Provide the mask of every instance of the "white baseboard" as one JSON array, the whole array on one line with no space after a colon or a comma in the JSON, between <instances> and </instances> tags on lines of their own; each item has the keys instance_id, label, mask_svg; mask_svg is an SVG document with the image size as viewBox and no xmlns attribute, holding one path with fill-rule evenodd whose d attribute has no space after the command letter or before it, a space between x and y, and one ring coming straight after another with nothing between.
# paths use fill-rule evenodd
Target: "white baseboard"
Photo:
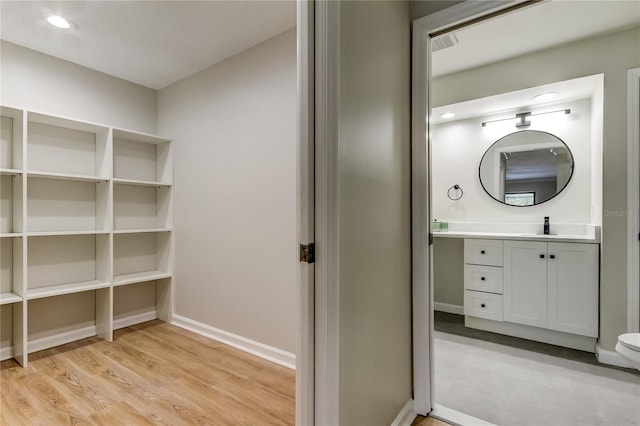
<instances>
[{"instance_id":1,"label":"white baseboard","mask_svg":"<svg viewBox=\"0 0 640 426\"><path fill-rule=\"evenodd\" d=\"M4 360L13 358L13 348L11 347L7 347L3 348L0 348L0 361L4 361Z\"/></svg>"},{"instance_id":2,"label":"white baseboard","mask_svg":"<svg viewBox=\"0 0 640 426\"><path fill-rule=\"evenodd\" d=\"M157 313L154 309L154 311L133 315L126 317L114 319L113 324L113 329L115 330L123 328L145 322L153 320L157 318Z\"/></svg>"},{"instance_id":3,"label":"white baseboard","mask_svg":"<svg viewBox=\"0 0 640 426\"><path fill-rule=\"evenodd\" d=\"M47 349L86 338L92 337L96 335L96 326L94 325L63 332L49 336L44 337L30 341L27 346L28 353L31 353Z\"/></svg>"},{"instance_id":4,"label":"white baseboard","mask_svg":"<svg viewBox=\"0 0 640 426\"><path fill-rule=\"evenodd\" d=\"M600 345L601 344L596 344L596 357L599 362L605 364L626 368L632 368L626 361L622 356L615 351L604 350Z\"/></svg>"},{"instance_id":5,"label":"white baseboard","mask_svg":"<svg viewBox=\"0 0 640 426\"><path fill-rule=\"evenodd\" d=\"M455 426L496 426L491 423L458 411L436 404L435 404L432 411L429 414L429 416Z\"/></svg>"},{"instance_id":6,"label":"white baseboard","mask_svg":"<svg viewBox=\"0 0 640 426\"><path fill-rule=\"evenodd\" d=\"M295 369L295 354L290 353L274 347L231 333L179 315L173 315L172 324L228 345L267 360L278 364L288 368Z\"/></svg>"},{"instance_id":7,"label":"white baseboard","mask_svg":"<svg viewBox=\"0 0 640 426\"><path fill-rule=\"evenodd\" d=\"M405 404L392 423L391 426L410 426L416 418L417 414L414 409L414 403L413 399L409 399Z\"/></svg>"},{"instance_id":8,"label":"white baseboard","mask_svg":"<svg viewBox=\"0 0 640 426\"><path fill-rule=\"evenodd\" d=\"M434 310L437 311L455 314L462 315L464 315L464 307L459 305L448 304L446 303L434 302Z\"/></svg>"}]
</instances>

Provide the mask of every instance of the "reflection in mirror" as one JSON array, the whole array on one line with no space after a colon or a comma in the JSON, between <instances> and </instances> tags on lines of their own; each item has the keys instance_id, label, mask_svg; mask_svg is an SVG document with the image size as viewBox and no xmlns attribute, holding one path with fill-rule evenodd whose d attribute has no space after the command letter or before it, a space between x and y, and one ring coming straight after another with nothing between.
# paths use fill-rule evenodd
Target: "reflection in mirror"
<instances>
[{"instance_id":1,"label":"reflection in mirror","mask_svg":"<svg viewBox=\"0 0 640 426\"><path fill-rule=\"evenodd\" d=\"M572 176L574 164L571 152L565 143L554 135L546 132L530 130L516 132L503 137L494 143L485 153L480 163L479 172L481 184L487 193L496 200L505 204L517 206L527 206L540 204L553 198L565 188Z\"/></svg>"}]
</instances>

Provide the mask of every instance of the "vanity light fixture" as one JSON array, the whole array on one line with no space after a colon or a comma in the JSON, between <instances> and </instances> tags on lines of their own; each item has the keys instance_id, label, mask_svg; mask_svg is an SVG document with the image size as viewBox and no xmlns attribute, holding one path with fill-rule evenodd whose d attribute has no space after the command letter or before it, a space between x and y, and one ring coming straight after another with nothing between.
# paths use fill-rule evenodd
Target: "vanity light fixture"
<instances>
[{"instance_id":1,"label":"vanity light fixture","mask_svg":"<svg viewBox=\"0 0 640 426\"><path fill-rule=\"evenodd\" d=\"M540 102L545 102L550 100L556 97L559 93L557 92L547 92L549 93L545 93L537 95L532 98L532 101L537 103Z\"/></svg>"},{"instance_id":2,"label":"vanity light fixture","mask_svg":"<svg viewBox=\"0 0 640 426\"><path fill-rule=\"evenodd\" d=\"M65 29L71 28L71 24L64 18L60 16L56 15L52 15L47 18L48 22L52 25L58 28Z\"/></svg>"},{"instance_id":3,"label":"vanity light fixture","mask_svg":"<svg viewBox=\"0 0 640 426\"><path fill-rule=\"evenodd\" d=\"M507 118L487 121L482 123L482 127L486 127L486 125L492 123L505 121L510 120L517 120L515 124L517 128L526 127L530 126L531 124L530 120L528 120L529 117L549 114L558 113L566 114L570 114L571 110L569 109L563 109L561 110L557 110L532 114L531 112L527 112L519 113L515 114L515 117L511 118Z\"/></svg>"},{"instance_id":4,"label":"vanity light fixture","mask_svg":"<svg viewBox=\"0 0 640 426\"><path fill-rule=\"evenodd\" d=\"M446 112L441 115L441 118L445 119L449 119L455 117L455 114L452 112Z\"/></svg>"}]
</instances>

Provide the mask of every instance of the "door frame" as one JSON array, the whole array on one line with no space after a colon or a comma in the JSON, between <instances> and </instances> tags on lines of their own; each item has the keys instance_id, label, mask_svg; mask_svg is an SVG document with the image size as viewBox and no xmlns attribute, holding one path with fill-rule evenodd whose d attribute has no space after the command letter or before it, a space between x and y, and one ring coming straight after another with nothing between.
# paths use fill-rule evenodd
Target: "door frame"
<instances>
[{"instance_id":1,"label":"door frame","mask_svg":"<svg viewBox=\"0 0 640 426\"><path fill-rule=\"evenodd\" d=\"M339 243L338 235L339 215L338 203L339 199L339 94L340 48L340 2L331 0L310 1L309 5L314 14L314 81L314 97L315 181L315 327L314 393L315 401L313 421L301 424L335 425L339 424Z\"/></svg>"},{"instance_id":2,"label":"door frame","mask_svg":"<svg viewBox=\"0 0 640 426\"><path fill-rule=\"evenodd\" d=\"M638 260L640 256L640 243L639 239L640 231L640 100L640 68L628 69L628 105L627 110L628 116L627 120L628 130L628 206L627 210L628 232L627 264L628 268L628 294L627 298L628 308L628 321L627 332L640 332L640 266Z\"/></svg>"},{"instance_id":3,"label":"door frame","mask_svg":"<svg viewBox=\"0 0 640 426\"><path fill-rule=\"evenodd\" d=\"M314 33L314 1L297 0L296 6L297 20L296 30L297 34L297 195L297 235L299 244L307 245L315 242L315 127L314 68L315 64ZM315 365L315 263L300 262L298 270L297 307L296 387L295 396L295 422L298 426L313 424L315 399Z\"/></svg>"},{"instance_id":4,"label":"door frame","mask_svg":"<svg viewBox=\"0 0 640 426\"><path fill-rule=\"evenodd\" d=\"M431 82L431 34L499 12L517 5L532 2L524 0L489 0L485 1L467 0L463 2L413 21L412 78L412 237L413 355L414 411L422 416L429 413L446 421L449 416L443 409L441 416L432 411L434 407L433 394L434 390L433 357L433 298L431 237L431 173L430 168L431 142L431 130L429 125L431 110L430 86Z\"/></svg>"}]
</instances>

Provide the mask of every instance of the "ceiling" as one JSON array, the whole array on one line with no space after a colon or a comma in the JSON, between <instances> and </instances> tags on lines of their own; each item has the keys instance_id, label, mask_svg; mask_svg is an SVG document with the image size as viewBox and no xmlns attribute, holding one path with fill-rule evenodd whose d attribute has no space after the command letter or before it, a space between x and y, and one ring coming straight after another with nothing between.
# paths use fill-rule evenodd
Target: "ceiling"
<instances>
[{"instance_id":1,"label":"ceiling","mask_svg":"<svg viewBox=\"0 0 640 426\"><path fill-rule=\"evenodd\" d=\"M640 24L640 1L634 0L621 1L611 0L579 1L571 0L554 0L540 3L454 32L459 44L433 53L432 76L439 76L503 60L550 47L606 33Z\"/></svg>"},{"instance_id":2,"label":"ceiling","mask_svg":"<svg viewBox=\"0 0 640 426\"><path fill-rule=\"evenodd\" d=\"M160 89L296 26L296 1L35 1L2 1L0 3L0 38L7 41L154 89ZM72 21L72 28L65 30L52 27L45 19L52 14L60 15Z\"/></svg>"},{"instance_id":3,"label":"ceiling","mask_svg":"<svg viewBox=\"0 0 640 426\"><path fill-rule=\"evenodd\" d=\"M0 38L7 41L154 89L160 89L264 41L295 26L296 10L295 0L274 1L270 0L140 1L12 1L0 0ZM630 26L640 24L640 1L578 1L556 0L541 3L455 32L459 44L434 53L433 75L438 76L521 55L533 51ZM50 13L65 16L75 24L68 30L60 30L48 24L45 19Z\"/></svg>"}]
</instances>

